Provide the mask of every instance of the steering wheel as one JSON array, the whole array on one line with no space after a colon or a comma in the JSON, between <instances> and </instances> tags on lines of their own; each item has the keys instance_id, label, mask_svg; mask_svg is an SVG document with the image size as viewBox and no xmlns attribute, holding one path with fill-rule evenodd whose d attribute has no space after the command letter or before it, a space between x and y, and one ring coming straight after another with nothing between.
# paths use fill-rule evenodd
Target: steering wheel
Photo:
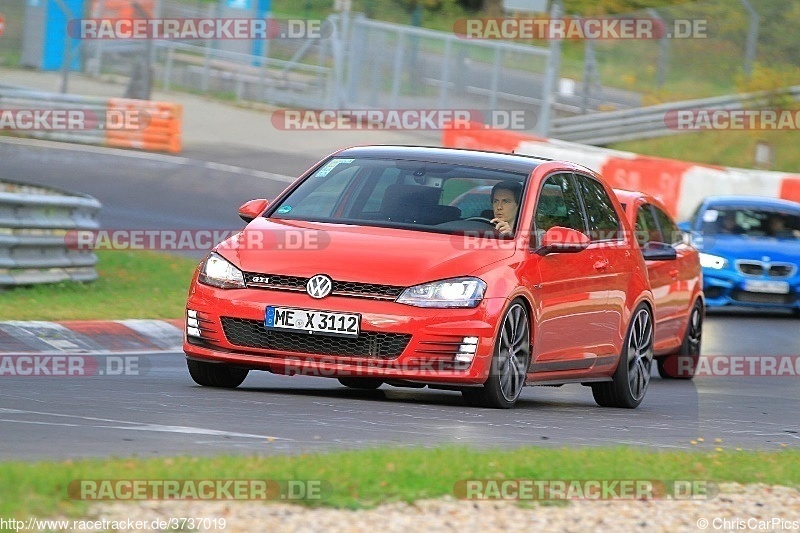
<instances>
[{"instance_id":1,"label":"steering wheel","mask_svg":"<svg viewBox=\"0 0 800 533\"><path fill-rule=\"evenodd\" d=\"M477 221L486 223L494 227L494 223L489 219L485 217L479 216L472 216L474 217L469 217L463 220L468 221Z\"/></svg>"}]
</instances>

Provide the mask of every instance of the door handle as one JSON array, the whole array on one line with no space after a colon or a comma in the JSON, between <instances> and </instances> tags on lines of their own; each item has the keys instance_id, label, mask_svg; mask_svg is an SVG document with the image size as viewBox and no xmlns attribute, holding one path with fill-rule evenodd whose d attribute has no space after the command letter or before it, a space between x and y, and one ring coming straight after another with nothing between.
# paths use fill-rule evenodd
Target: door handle
<instances>
[{"instance_id":1,"label":"door handle","mask_svg":"<svg viewBox=\"0 0 800 533\"><path fill-rule=\"evenodd\" d=\"M602 260L597 260L594 264L594 268L599 271L605 270L608 266L610 262L606 259L600 259Z\"/></svg>"},{"instance_id":2,"label":"door handle","mask_svg":"<svg viewBox=\"0 0 800 533\"><path fill-rule=\"evenodd\" d=\"M669 275L674 279L678 279L679 271L678 269L674 269L669 271Z\"/></svg>"}]
</instances>

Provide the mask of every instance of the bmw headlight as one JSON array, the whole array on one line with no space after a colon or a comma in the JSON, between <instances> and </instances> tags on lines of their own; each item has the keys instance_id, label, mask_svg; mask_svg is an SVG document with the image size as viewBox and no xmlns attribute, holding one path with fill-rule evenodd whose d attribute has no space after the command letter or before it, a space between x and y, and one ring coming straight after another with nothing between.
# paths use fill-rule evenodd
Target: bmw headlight
<instances>
[{"instance_id":1,"label":"bmw headlight","mask_svg":"<svg viewBox=\"0 0 800 533\"><path fill-rule=\"evenodd\" d=\"M204 261L200 272L198 280L202 283L224 289L237 288L245 288L244 278L242 272L219 254L212 252Z\"/></svg>"},{"instance_id":2,"label":"bmw headlight","mask_svg":"<svg viewBox=\"0 0 800 533\"><path fill-rule=\"evenodd\" d=\"M469 308L476 307L483 298L486 288L486 283L478 278L467 277L463 278L455 278L423 284L407 288L396 300L399 303L420 307L447 308Z\"/></svg>"},{"instance_id":3,"label":"bmw headlight","mask_svg":"<svg viewBox=\"0 0 800 533\"><path fill-rule=\"evenodd\" d=\"M727 265L727 261L725 258L700 252L699 257L700 263L702 267L707 268L716 269L716 270L725 268Z\"/></svg>"}]
</instances>

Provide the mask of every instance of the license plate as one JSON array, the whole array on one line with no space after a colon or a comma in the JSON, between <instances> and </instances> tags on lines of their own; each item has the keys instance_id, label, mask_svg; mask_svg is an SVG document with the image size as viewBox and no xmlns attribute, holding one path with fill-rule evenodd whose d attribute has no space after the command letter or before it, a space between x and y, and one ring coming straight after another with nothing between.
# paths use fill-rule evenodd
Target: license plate
<instances>
[{"instance_id":1,"label":"license plate","mask_svg":"<svg viewBox=\"0 0 800 533\"><path fill-rule=\"evenodd\" d=\"M756 280L747 280L744 285L744 289L749 292L767 293L776 294L786 294L790 292L790 286L788 282L778 281Z\"/></svg>"},{"instance_id":2,"label":"license plate","mask_svg":"<svg viewBox=\"0 0 800 533\"><path fill-rule=\"evenodd\" d=\"M349 313L339 313L291 308L267 306L265 317L265 327L269 329L280 329L319 335L356 337L359 333L360 321L360 315Z\"/></svg>"}]
</instances>

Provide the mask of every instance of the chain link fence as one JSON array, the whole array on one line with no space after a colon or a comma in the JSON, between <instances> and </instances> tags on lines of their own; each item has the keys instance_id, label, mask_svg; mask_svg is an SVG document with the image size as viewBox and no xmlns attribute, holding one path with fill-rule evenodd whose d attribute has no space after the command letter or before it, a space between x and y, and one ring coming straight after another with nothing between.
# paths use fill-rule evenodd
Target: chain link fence
<instances>
[{"instance_id":1,"label":"chain link fence","mask_svg":"<svg viewBox=\"0 0 800 533\"><path fill-rule=\"evenodd\" d=\"M563 41L556 94L545 94L550 42L546 41L463 40L454 34L371 20L360 14L336 14L329 18L336 32L321 38L276 39L264 41L258 51L252 43L233 40L139 41L86 40L82 44L83 71L96 76L137 77L148 63L156 88L199 92L230 100L250 100L279 105L315 108L517 109L538 111L544 99L551 103L554 117L632 108L659 103L789 86L800 84L800 41L794 35L800 16L800 3L795 0L705 0L628 13L627 18L658 20L672 38ZM0 11L5 17L5 32L0 38L0 65L18 65L23 41L23 22L27 0L0 0ZM223 4L174 0L139 0L153 15L166 18L230 17ZM91 11L105 5L104 16L112 16L112 8L129 0L87 0L85 16L100 15Z\"/></svg>"},{"instance_id":2,"label":"chain link fence","mask_svg":"<svg viewBox=\"0 0 800 533\"><path fill-rule=\"evenodd\" d=\"M791 86L800 83L800 44L795 29L800 21L800 2L793 0L707 0L627 13L624 17L656 20L671 37L630 40L599 40L565 44L565 60L560 76L576 80L577 93L596 101L608 100L602 94L610 88L630 90L641 94L643 105ZM615 107L604 106L593 110L611 110Z\"/></svg>"}]
</instances>

